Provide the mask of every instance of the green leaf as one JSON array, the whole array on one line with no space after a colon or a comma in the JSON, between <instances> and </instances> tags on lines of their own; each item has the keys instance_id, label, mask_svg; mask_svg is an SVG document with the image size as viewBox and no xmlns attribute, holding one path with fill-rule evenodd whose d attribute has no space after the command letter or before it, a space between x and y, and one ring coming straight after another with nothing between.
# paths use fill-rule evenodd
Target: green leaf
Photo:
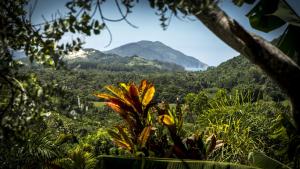
<instances>
[{"instance_id":1,"label":"green leaf","mask_svg":"<svg viewBox=\"0 0 300 169\"><path fill-rule=\"evenodd\" d=\"M279 18L279 17L272 15L278 8L279 0L274 0L274 2L270 3L270 1L265 0L261 0L246 16L249 18L250 24L252 27L258 30L265 32L269 32L273 30L278 28L286 23L286 22Z\"/></svg>"},{"instance_id":2,"label":"green leaf","mask_svg":"<svg viewBox=\"0 0 300 169\"><path fill-rule=\"evenodd\" d=\"M267 156L261 152L251 152L248 157L250 161L251 161L254 166L259 167L265 169L290 169L289 167L278 161Z\"/></svg>"},{"instance_id":3,"label":"green leaf","mask_svg":"<svg viewBox=\"0 0 300 169\"><path fill-rule=\"evenodd\" d=\"M284 0L279 0L278 7L276 11L271 14L275 16L276 16L281 19L288 23L293 25L298 26L300 27L300 17L298 15L288 3Z\"/></svg>"},{"instance_id":4,"label":"green leaf","mask_svg":"<svg viewBox=\"0 0 300 169\"><path fill-rule=\"evenodd\" d=\"M277 45L281 50L293 60L299 65L300 63L299 53L300 54L299 42L298 42L300 38L300 27L295 26L293 25L289 25L286 29L285 33L282 35Z\"/></svg>"}]
</instances>

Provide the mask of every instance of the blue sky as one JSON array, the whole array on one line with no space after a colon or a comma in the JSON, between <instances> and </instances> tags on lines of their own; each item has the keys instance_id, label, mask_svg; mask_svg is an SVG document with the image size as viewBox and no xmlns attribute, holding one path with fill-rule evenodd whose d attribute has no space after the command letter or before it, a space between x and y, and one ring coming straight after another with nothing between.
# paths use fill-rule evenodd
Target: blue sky
<instances>
[{"instance_id":1,"label":"blue sky","mask_svg":"<svg viewBox=\"0 0 300 169\"><path fill-rule=\"evenodd\" d=\"M159 18L150 7L147 0L142 0L134 7L133 11L127 19L139 28L134 28L130 26L125 22L109 22L107 23L113 35L111 46L106 47L109 42L109 34L105 31L101 32L101 35L86 37L80 36L85 40L86 44L83 46L86 48L93 48L102 51L109 50L127 43L143 40L159 41L190 56L192 56L211 66L216 66L225 61L239 54L220 40L212 33L198 20L192 21L186 19L183 21L173 17L170 25L167 30L163 30L160 25ZM271 40L281 34L285 27L283 27L267 34L262 32L256 31L252 29L245 15L251 8L251 6L245 5L241 8L236 6L231 3L231 0L223 0L219 5L227 14L235 19L245 27L249 31L260 35L269 40ZM35 23L42 22L41 14L50 20L52 14L59 10L62 14L66 11L64 8L64 4L68 0L39 0L32 19ZM107 0L107 3L103 7L103 11L106 16L110 18L118 18L119 16L114 5L111 4L112 0ZM300 6L300 0L289 0L290 5L295 8L298 13ZM69 34L62 39L66 41L76 37L76 35Z\"/></svg>"}]
</instances>

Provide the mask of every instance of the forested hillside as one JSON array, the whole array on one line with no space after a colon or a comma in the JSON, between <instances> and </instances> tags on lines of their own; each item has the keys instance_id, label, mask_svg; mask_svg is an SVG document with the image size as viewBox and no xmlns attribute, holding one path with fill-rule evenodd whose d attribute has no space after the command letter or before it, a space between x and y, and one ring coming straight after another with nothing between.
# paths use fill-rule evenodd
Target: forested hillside
<instances>
[{"instance_id":1,"label":"forested hillside","mask_svg":"<svg viewBox=\"0 0 300 169\"><path fill-rule=\"evenodd\" d=\"M118 64L108 63L110 59L106 60L102 63L101 59L96 62L93 60L85 61L71 60L70 66L71 68L76 67L76 69L51 71L51 70L37 68L33 71L39 74L39 75L44 82L48 82L53 81L66 87L76 95L87 101L96 101L93 95L96 92L101 92L104 86L108 84L116 84L120 82L132 81L137 83L143 79L147 79L156 85L158 91L156 97L156 101L167 101L173 104L178 97L182 101L186 94L192 92L198 92L201 90L206 89L214 91L217 88L223 88L228 90L229 92L236 89L241 90L249 90L254 92L256 96L268 100L281 101L285 99L285 97L276 85L256 66L252 64L242 56L238 56L223 63L217 67L211 67L205 71L194 72L186 71L178 71L179 69L175 69L176 71L166 71L163 69L152 69L146 66L134 65L128 65L128 62L121 62L117 59ZM104 67L108 69L101 69Z\"/></svg>"},{"instance_id":2,"label":"forested hillside","mask_svg":"<svg viewBox=\"0 0 300 169\"><path fill-rule=\"evenodd\" d=\"M279 0L274 1L260 0L234 0L230 1L208 0L180 0L175 1L153 0L146 1L132 0L117 0L113 1L97 0L42 1L34 0L0 0L0 162L0 169L29 169L33 168L62 169L104 169L141 168L181 169L185 168L284 169L300 169L300 76L299 53L300 17L293 6L300 5L299 1ZM225 53L241 53L235 57L215 67L210 67L198 60L160 42L165 42L191 55L213 55L225 58ZM149 17L150 12L154 14L162 29L170 32L155 30L153 18ZM123 25L138 28L130 19L141 23L142 27L131 32ZM102 53L108 45L116 46L128 44ZM244 15L248 18L249 24L240 21ZM238 8L246 4L248 13ZM220 64L215 60L206 60L213 65ZM108 43L102 49L101 46L106 38ZM239 10L241 15L236 16L235 10ZM192 19L203 23L191 23ZM277 39L269 43L270 37ZM34 14L42 15L38 19ZM132 12L138 15L132 17Z\"/></svg>"},{"instance_id":3,"label":"forested hillside","mask_svg":"<svg viewBox=\"0 0 300 169\"><path fill-rule=\"evenodd\" d=\"M287 156L279 152L286 152L286 133L281 131L282 127L280 112L289 112L289 105L285 102L286 98L278 88L261 70L241 56L237 56L216 67L211 67L205 71L194 72L184 71L175 72L158 69L147 71L114 71L102 70L97 67L78 67L74 69L63 69L54 71L50 69L38 67L23 67L23 73L31 73L36 74L43 84L49 84L49 86L58 86L53 90L51 105L52 112L44 119L47 132L51 134L59 149L73 152L80 151L92 154L96 156L105 154L114 155L130 155L130 149L124 148L116 148L121 145L110 140L118 139L111 132L112 126L118 126L124 124L118 114L104 104L106 96L100 99L96 96L107 91L107 85L117 86L121 81L129 85L133 82L138 85L144 78L155 86L155 95L153 95L153 103L165 104L165 109L171 113L175 121L182 120L180 138L190 138L189 134L203 132L205 140L213 135L222 141L223 148L214 150L206 158L218 161L225 161L249 164L248 154L257 151L262 151L271 157L283 161L288 161ZM172 137L164 141L165 146L147 150L143 149L139 150L146 155L149 151L160 157L165 157ZM74 62L67 62L66 67L78 62L73 60ZM274 141L280 144L269 147ZM157 139L161 139L168 136L159 135ZM181 116L176 115L180 109ZM155 145L158 140L152 140ZM152 114L154 119L159 118ZM126 67L126 63L121 63ZM111 88L112 91L117 89Z\"/></svg>"}]
</instances>

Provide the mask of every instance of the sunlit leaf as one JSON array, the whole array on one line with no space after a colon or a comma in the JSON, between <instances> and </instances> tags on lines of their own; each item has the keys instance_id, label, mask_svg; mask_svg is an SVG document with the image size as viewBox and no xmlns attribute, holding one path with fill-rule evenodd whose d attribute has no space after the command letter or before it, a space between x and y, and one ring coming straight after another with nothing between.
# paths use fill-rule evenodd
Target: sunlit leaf
<instances>
[{"instance_id":1,"label":"sunlit leaf","mask_svg":"<svg viewBox=\"0 0 300 169\"><path fill-rule=\"evenodd\" d=\"M122 108L118 105L114 103L110 102L105 103L115 111L119 113L123 113L124 112Z\"/></svg>"},{"instance_id":2,"label":"sunlit leaf","mask_svg":"<svg viewBox=\"0 0 300 169\"><path fill-rule=\"evenodd\" d=\"M128 85L125 83L119 83L119 86L122 87L125 91L129 91L129 89L130 85Z\"/></svg>"},{"instance_id":3,"label":"sunlit leaf","mask_svg":"<svg viewBox=\"0 0 300 169\"><path fill-rule=\"evenodd\" d=\"M139 92L142 94L143 94L147 86L147 81L145 79L141 81L139 88Z\"/></svg>"},{"instance_id":4,"label":"sunlit leaf","mask_svg":"<svg viewBox=\"0 0 300 169\"><path fill-rule=\"evenodd\" d=\"M125 93L120 89L114 86L110 85L106 86L105 88L115 95L117 97L123 101L121 102L123 102L129 106L133 106L131 102L130 96L129 98L126 93Z\"/></svg>"},{"instance_id":5,"label":"sunlit leaf","mask_svg":"<svg viewBox=\"0 0 300 169\"><path fill-rule=\"evenodd\" d=\"M117 98L113 96L105 93L100 93L102 94L95 94L96 97L101 98L108 100L112 98Z\"/></svg>"},{"instance_id":6,"label":"sunlit leaf","mask_svg":"<svg viewBox=\"0 0 300 169\"><path fill-rule=\"evenodd\" d=\"M168 126L171 126L175 124L175 121L174 120L171 116L167 115L161 115L158 117L158 121Z\"/></svg>"},{"instance_id":7,"label":"sunlit leaf","mask_svg":"<svg viewBox=\"0 0 300 169\"><path fill-rule=\"evenodd\" d=\"M154 95L155 91L155 89L153 85L151 85L147 90L143 98L142 103L144 106L148 105L151 101Z\"/></svg>"},{"instance_id":8,"label":"sunlit leaf","mask_svg":"<svg viewBox=\"0 0 300 169\"><path fill-rule=\"evenodd\" d=\"M115 95L115 96L123 99L124 98L122 90L121 90L118 88L114 86L110 85L106 86L105 88Z\"/></svg>"},{"instance_id":9,"label":"sunlit leaf","mask_svg":"<svg viewBox=\"0 0 300 169\"><path fill-rule=\"evenodd\" d=\"M225 145L223 140L217 140L216 143L216 145L214 149L217 149L223 147Z\"/></svg>"},{"instance_id":10,"label":"sunlit leaf","mask_svg":"<svg viewBox=\"0 0 300 169\"><path fill-rule=\"evenodd\" d=\"M121 147L126 148L124 149L132 150L132 148L129 143L126 142L121 140L114 140L114 143Z\"/></svg>"}]
</instances>

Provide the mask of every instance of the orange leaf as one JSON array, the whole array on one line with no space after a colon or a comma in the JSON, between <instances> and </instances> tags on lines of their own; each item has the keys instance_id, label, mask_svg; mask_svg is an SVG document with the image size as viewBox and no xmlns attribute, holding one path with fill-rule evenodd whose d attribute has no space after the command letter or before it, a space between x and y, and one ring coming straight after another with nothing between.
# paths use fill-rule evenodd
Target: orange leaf
<instances>
[{"instance_id":1,"label":"orange leaf","mask_svg":"<svg viewBox=\"0 0 300 169\"><path fill-rule=\"evenodd\" d=\"M130 95L132 102L132 103L134 106L134 108L138 111L136 112L142 113L142 106L140 101L139 94L137 87L133 84L132 84L129 89Z\"/></svg>"},{"instance_id":2,"label":"orange leaf","mask_svg":"<svg viewBox=\"0 0 300 169\"><path fill-rule=\"evenodd\" d=\"M138 140L141 146L141 147L145 147L147 141L150 135L151 129L152 131L152 126L148 126L147 128L146 126L140 134Z\"/></svg>"},{"instance_id":3,"label":"orange leaf","mask_svg":"<svg viewBox=\"0 0 300 169\"><path fill-rule=\"evenodd\" d=\"M138 100L139 94L137 87L133 84L132 84L129 89L129 93L131 97L131 98L135 99L136 97Z\"/></svg>"},{"instance_id":4,"label":"orange leaf","mask_svg":"<svg viewBox=\"0 0 300 169\"><path fill-rule=\"evenodd\" d=\"M124 111L119 105L112 102L107 102L106 104L110 107L115 111L119 113L124 113Z\"/></svg>"},{"instance_id":5,"label":"orange leaf","mask_svg":"<svg viewBox=\"0 0 300 169\"><path fill-rule=\"evenodd\" d=\"M100 93L102 94L95 94L96 97L101 98L108 100L112 98L117 98L113 96L105 93Z\"/></svg>"},{"instance_id":6,"label":"orange leaf","mask_svg":"<svg viewBox=\"0 0 300 169\"><path fill-rule=\"evenodd\" d=\"M140 93L143 94L147 86L147 81L144 79L143 79L140 84L139 89Z\"/></svg>"},{"instance_id":7,"label":"orange leaf","mask_svg":"<svg viewBox=\"0 0 300 169\"><path fill-rule=\"evenodd\" d=\"M129 143L128 143L123 140L114 140L114 143L121 147L122 147L129 150L129 151L133 149L132 148Z\"/></svg>"}]
</instances>

